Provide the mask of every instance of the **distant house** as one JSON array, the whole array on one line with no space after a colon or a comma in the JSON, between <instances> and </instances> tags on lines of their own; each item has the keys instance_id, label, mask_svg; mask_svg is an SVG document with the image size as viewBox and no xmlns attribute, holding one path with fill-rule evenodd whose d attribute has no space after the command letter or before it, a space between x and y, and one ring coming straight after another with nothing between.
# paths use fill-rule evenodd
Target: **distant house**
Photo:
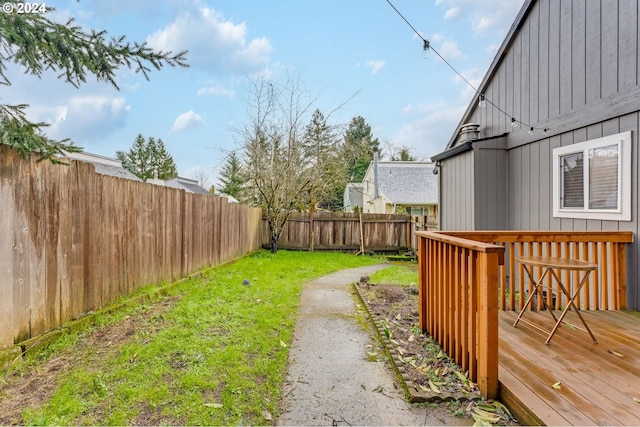
<instances>
[{"instance_id":1,"label":"distant house","mask_svg":"<svg viewBox=\"0 0 640 427\"><path fill-rule=\"evenodd\" d=\"M640 131L640 67L639 6L637 1L580 1L526 0L501 47L444 151L430 159L439 166L441 230L631 231L636 235L640 230L640 187L638 135ZM640 243L637 238L626 250L627 308L640 309Z\"/></svg>"},{"instance_id":2,"label":"distant house","mask_svg":"<svg viewBox=\"0 0 640 427\"><path fill-rule=\"evenodd\" d=\"M157 185L161 185L173 188L184 190L188 192L193 193L207 195L211 195L211 193L199 185L199 181L191 179L182 177L177 177L166 180L151 179L146 182Z\"/></svg>"},{"instance_id":3,"label":"distant house","mask_svg":"<svg viewBox=\"0 0 640 427\"><path fill-rule=\"evenodd\" d=\"M141 181L140 179L127 170L123 168L120 160L85 152L75 153L65 152L64 158L90 163L94 165L96 173L104 175L107 175L130 180Z\"/></svg>"},{"instance_id":4,"label":"distant house","mask_svg":"<svg viewBox=\"0 0 640 427\"><path fill-rule=\"evenodd\" d=\"M85 152L79 153L65 153L64 158L90 163L94 165L96 173L106 175L137 181L141 181L138 177L122 167L121 161L117 159ZM208 191L200 186L197 180L181 177L178 177L167 180L161 180L153 179L145 181L151 184L167 186L172 188L181 189L191 193L211 195Z\"/></svg>"},{"instance_id":5,"label":"distant house","mask_svg":"<svg viewBox=\"0 0 640 427\"><path fill-rule=\"evenodd\" d=\"M369 166L363 179L362 186L363 199L362 210L366 213L405 214L438 217L438 177L434 172L435 165L429 162L401 161L373 161Z\"/></svg>"},{"instance_id":6,"label":"distant house","mask_svg":"<svg viewBox=\"0 0 640 427\"><path fill-rule=\"evenodd\" d=\"M343 208L344 212L362 212L363 204L363 183L348 183L345 189L344 193Z\"/></svg>"}]
</instances>

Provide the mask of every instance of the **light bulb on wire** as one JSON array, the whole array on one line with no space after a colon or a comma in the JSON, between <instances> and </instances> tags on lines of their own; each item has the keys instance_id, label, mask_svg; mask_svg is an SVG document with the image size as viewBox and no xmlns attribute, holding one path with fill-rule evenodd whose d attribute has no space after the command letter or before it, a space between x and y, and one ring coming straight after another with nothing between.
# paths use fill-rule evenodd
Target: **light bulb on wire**
<instances>
[{"instance_id":1,"label":"light bulb on wire","mask_svg":"<svg viewBox=\"0 0 640 427\"><path fill-rule=\"evenodd\" d=\"M481 108L485 108L486 106L486 100L484 95L482 94L480 94L478 100L478 107Z\"/></svg>"}]
</instances>

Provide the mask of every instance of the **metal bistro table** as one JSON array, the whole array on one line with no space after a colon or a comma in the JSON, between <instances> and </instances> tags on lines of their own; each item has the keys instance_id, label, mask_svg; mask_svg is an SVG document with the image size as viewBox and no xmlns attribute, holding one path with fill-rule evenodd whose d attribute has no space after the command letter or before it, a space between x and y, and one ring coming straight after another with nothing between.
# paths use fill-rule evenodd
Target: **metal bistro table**
<instances>
[{"instance_id":1,"label":"metal bistro table","mask_svg":"<svg viewBox=\"0 0 640 427\"><path fill-rule=\"evenodd\" d=\"M539 256L520 256L514 258L522 264L529 278L534 285L534 289L528 297L523 307L513 325L515 327L521 321L545 333L549 333L545 343L548 344L557 330L560 326L568 310L572 307L580 319L586 330L572 324L570 325L582 331L588 332L595 344L597 341L574 302L584 284L586 283L590 273L598 268L597 264L579 260L549 257ZM544 307L548 310L556 323L550 332L535 324L522 318L524 313L536 294L542 298ZM558 284L563 294L567 297L568 301L559 318L557 318L547 303L544 297L543 289L553 289L549 286L543 285L543 281L548 274L551 274ZM571 285L565 286L562 282L559 275L556 270L584 271L584 275L577 286L574 286L574 291L572 295L571 291ZM542 273L538 280L535 279L533 273L533 267L538 267L542 269Z\"/></svg>"}]
</instances>

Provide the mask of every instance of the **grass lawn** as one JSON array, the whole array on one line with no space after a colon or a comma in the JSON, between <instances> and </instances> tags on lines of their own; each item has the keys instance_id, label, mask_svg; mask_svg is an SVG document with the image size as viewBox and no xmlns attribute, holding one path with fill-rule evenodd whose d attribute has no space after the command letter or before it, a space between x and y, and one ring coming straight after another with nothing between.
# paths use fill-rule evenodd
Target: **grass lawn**
<instances>
[{"instance_id":1,"label":"grass lawn","mask_svg":"<svg viewBox=\"0 0 640 427\"><path fill-rule=\"evenodd\" d=\"M9 384L17 377L45 369L56 361L65 366L47 373L48 391L40 401L27 401L22 409L22 423L32 425L233 425L269 425L277 418L286 368L288 348L293 332L302 284L311 279L342 269L379 263L382 259L337 253L315 253L280 251L276 254L264 251L243 258L233 263L205 271L201 278L188 280L169 288L167 294L142 305L131 306L109 314L97 314L95 325L79 333L65 336L35 356L14 366L0 378L0 383ZM153 292L153 287L140 292Z\"/></svg>"},{"instance_id":2,"label":"grass lawn","mask_svg":"<svg viewBox=\"0 0 640 427\"><path fill-rule=\"evenodd\" d=\"M396 263L396 264L387 268L377 271L370 276L370 283L383 284L393 284L405 286L411 285L415 285L419 282L419 277L416 263Z\"/></svg>"}]
</instances>

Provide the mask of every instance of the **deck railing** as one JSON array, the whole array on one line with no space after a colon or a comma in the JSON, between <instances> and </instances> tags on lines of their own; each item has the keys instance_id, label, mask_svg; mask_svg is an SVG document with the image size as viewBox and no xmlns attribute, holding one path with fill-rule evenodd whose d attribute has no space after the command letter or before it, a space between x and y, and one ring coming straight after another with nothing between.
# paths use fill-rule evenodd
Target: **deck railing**
<instances>
[{"instance_id":1,"label":"deck railing","mask_svg":"<svg viewBox=\"0 0 640 427\"><path fill-rule=\"evenodd\" d=\"M581 291L576 302L581 310L623 310L627 308L626 295L626 245L633 242L633 233L614 231L599 232L587 231L476 231L472 232L446 232L451 236L505 246L505 264L499 268L499 308L503 310L520 310L524 305L528 293L532 291L532 285L525 274L523 266L514 259L523 255L546 256L558 258L586 260L598 265L598 272L591 274ZM558 286L549 274L546 279L546 285L553 288L550 292L546 292L546 303L558 310L563 308L567 302ZM579 272L563 271L561 278L564 284L579 283ZM540 299L532 309L542 309L544 304ZM541 272L536 268L533 272L537 278Z\"/></svg>"},{"instance_id":2,"label":"deck railing","mask_svg":"<svg viewBox=\"0 0 640 427\"><path fill-rule=\"evenodd\" d=\"M496 398L498 389L498 310L520 310L532 286L526 278L523 267L515 261L515 257L521 255L551 256L586 260L598 264L598 273L593 275L585 285L579 299L580 308L586 310L618 310L626 308L626 244L633 242L633 232L494 231L460 232L417 232L420 283L419 290L419 315L421 328L431 334L463 370L468 370L471 379L477 382L481 392L487 398ZM547 303L558 309L566 303L555 287L546 294ZM566 284L580 279L572 274L563 272L561 278ZM542 306L542 300L538 302L537 310ZM549 281L547 285L556 286Z\"/></svg>"},{"instance_id":3,"label":"deck railing","mask_svg":"<svg viewBox=\"0 0 640 427\"><path fill-rule=\"evenodd\" d=\"M483 395L489 398L497 398L498 340L498 289L496 285L498 278L498 266L504 262L504 248L500 246L456 237L436 232L417 232L419 239L418 251L420 284L419 289L419 316L421 328L431 334L464 371L468 370L470 378L477 383Z\"/></svg>"}]
</instances>

